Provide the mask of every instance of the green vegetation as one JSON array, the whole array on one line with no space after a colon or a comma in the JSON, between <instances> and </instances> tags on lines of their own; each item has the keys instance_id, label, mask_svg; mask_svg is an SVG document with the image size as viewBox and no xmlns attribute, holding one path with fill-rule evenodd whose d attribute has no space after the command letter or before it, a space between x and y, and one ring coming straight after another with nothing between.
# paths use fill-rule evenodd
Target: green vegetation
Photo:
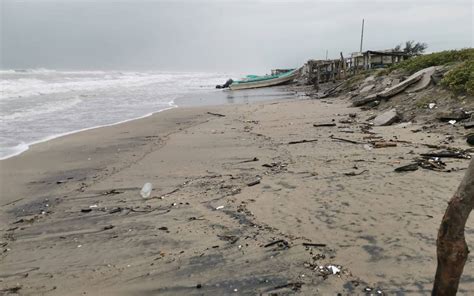
<instances>
[{"instance_id":1,"label":"green vegetation","mask_svg":"<svg viewBox=\"0 0 474 296\"><path fill-rule=\"evenodd\" d=\"M470 59L456 66L451 70L447 73L441 81L441 85L445 87L458 94L466 93L474 96L474 58Z\"/></svg>"},{"instance_id":2,"label":"green vegetation","mask_svg":"<svg viewBox=\"0 0 474 296\"><path fill-rule=\"evenodd\" d=\"M360 82L366 78L366 73L362 72L362 73L357 74L353 76L346 80L344 84L345 86L350 88L354 86L356 84Z\"/></svg>"},{"instance_id":3,"label":"green vegetation","mask_svg":"<svg viewBox=\"0 0 474 296\"><path fill-rule=\"evenodd\" d=\"M393 70L400 69L406 71L410 74L425 68L432 66L436 66L447 65L452 64L457 62L461 62L474 59L474 49L470 48L469 49L445 51L428 54L415 57L409 59L395 65L390 69Z\"/></svg>"},{"instance_id":4,"label":"green vegetation","mask_svg":"<svg viewBox=\"0 0 474 296\"><path fill-rule=\"evenodd\" d=\"M425 96L423 97L418 99L415 104L418 108L425 108L427 107L429 103L431 103L436 102L434 101L432 96Z\"/></svg>"},{"instance_id":5,"label":"green vegetation","mask_svg":"<svg viewBox=\"0 0 474 296\"><path fill-rule=\"evenodd\" d=\"M391 67L389 71L397 70L401 70L410 74L431 66L453 66L454 68L447 72L445 76L441 81L441 85L458 94L466 93L469 94L474 95L474 51L473 47L468 49L444 51L414 57L404 61Z\"/></svg>"}]
</instances>

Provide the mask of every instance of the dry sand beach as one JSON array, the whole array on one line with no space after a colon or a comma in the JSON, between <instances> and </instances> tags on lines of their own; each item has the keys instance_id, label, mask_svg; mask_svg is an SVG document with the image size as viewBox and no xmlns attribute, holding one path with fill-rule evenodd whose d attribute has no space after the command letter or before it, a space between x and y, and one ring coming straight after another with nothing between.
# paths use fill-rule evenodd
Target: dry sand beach
<instances>
[{"instance_id":1,"label":"dry sand beach","mask_svg":"<svg viewBox=\"0 0 474 296\"><path fill-rule=\"evenodd\" d=\"M438 227L447 202L457 187L470 161L463 159L446 159L450 173L422 169L412 172L395 173L394 168L407 164L419 153L430 151L424 144L441 144L445 138L445 132L414 132L420 125L373 127L372 134L362 133L372 112L350 107L349 101L340 98L315 100L294 96L283 99L247 104L178 108L128 123L81 132L36 145L23 154L0 162L1 197L1 254L0 286L4 294L39 295L312 295L419 294L430 295L436 265L435 244ZM473 265L469 257L460 286L460 294L468 295L474 292ZM367 150L363 146L372 137L398 141L396 147ZM151 182L154 188L150 198L144 199L138 193L145 182ZM472 219L467 228L468 245L474 244ZM335 123L337 126L313 127L314 123ZM452 145L467 147L460 138ZM357 143L342 141L335 138L349 139Z\"/></svg>"}]
</instances>

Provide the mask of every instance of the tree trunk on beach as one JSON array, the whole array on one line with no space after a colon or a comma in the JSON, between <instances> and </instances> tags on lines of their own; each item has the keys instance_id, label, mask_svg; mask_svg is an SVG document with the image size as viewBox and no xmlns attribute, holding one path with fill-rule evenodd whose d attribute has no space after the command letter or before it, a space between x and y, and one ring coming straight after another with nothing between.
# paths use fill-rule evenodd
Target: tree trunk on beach
<instances>
[{"instance_id":1,"label":"tree trunk on beach","mask_svg":"<svg viewBox=\"0 0 474 296\"><path fill-rule=\"evenodd\" d=\"M469 252L464 233L465 229L465 225L470 213L474 206L474 160L472 160L463 179L456 192L449 202L438 232L437 245L437 258L438 262L432 294L433 295L455 295L457 291L461 275Z\"/></svg>"}]
</instances>

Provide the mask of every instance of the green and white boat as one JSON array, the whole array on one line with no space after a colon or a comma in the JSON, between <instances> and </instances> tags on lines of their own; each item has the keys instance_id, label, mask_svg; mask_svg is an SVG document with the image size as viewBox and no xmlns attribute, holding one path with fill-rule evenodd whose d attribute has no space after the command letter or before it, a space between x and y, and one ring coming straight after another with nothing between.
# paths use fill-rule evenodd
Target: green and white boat
<instances>
[{"instance_id":1,"label":"green and white boat","mask_svg":"<svg viewBox=\"0 0 474 296\"><path fill-rule=\"evenodd\" d=\"M282 73L273 75L255 76L257 75L249 75L245 78L241 80L232 82L232 84L228 87L232 90L236 90L256 88L266 87L280 85L288 83L292 81L297 77L298 73L298 69L294 69L287 72Z\"/></svg>"}]
</instances>

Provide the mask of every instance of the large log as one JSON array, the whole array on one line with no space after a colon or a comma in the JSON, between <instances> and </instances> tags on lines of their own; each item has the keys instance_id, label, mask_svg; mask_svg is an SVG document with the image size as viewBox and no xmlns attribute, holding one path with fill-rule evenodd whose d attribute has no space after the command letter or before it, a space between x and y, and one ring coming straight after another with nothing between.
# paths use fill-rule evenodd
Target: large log
<instances>
[{"instance_id":1,"label":"large log","mask_svg":"<svg viewBox=\"0 0 474 296\"><path fill-rule=\"evenodd\" d=\"M464 234L466 222L474 205L474 160L472 160L464 177L456 192L449 202L441 223L438 234L437 245L437 259L438 261L432 295L455 295L458 289L459 282L468 254L468 247L466 243Z\"/></svg>"}]
</instances>

